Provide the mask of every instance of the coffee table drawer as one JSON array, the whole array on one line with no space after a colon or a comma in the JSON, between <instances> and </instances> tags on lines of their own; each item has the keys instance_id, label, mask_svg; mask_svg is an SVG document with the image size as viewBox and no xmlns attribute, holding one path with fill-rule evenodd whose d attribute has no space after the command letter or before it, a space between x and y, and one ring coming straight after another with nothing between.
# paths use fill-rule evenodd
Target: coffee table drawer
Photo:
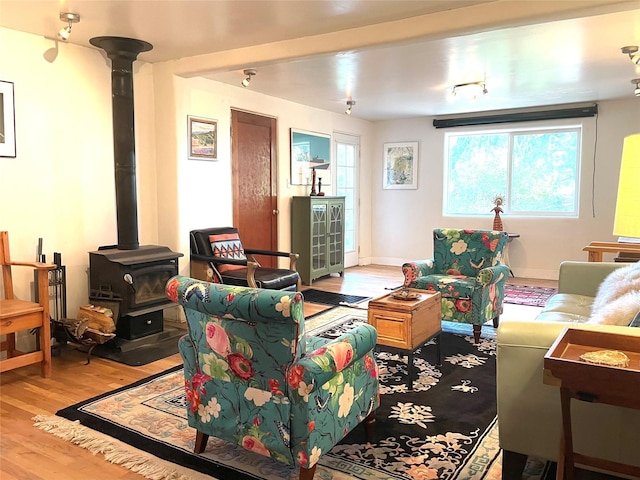
<instances>
[{"instance_id":1,"label":"coffee table drawer","mask_svg":"<svg viewBox=\"0 0 640 480\"><path fill-rule=\"evenodd\" d=\"M410 348L409 328L411 320L411 314L400 314L392 315L387 312L377 312L369 310L369 323L376 328L378 335L378 344L383 345L401 348Z\"/></svg>"}]
</instances>

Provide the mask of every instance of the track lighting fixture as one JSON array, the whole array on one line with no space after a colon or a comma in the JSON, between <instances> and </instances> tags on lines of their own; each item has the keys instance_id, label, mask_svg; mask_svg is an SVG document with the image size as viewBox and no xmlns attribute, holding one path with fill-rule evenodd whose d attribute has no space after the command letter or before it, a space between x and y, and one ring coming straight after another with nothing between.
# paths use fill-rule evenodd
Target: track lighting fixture
<instances>
[{"instance_id":1,"label":"track lighting fixture","mask_svg":"<svg viewBox=\"0 0 640 480\"><path fill-rule=\"evenodd\" d=\"M59 15L60 20L67 23L67 26L60 29L58 33L58 38L61 40L66 41L69 37L71 33L72 25L74 23L78 23L80 20L80 15L75 13L65 12L61 12Z\"/></svg>"},{"instance_id":2,"label":"track lighting fixture","mask_svg":"<svg viewBox=\"0 0 640 480\"><path fill-rule=\"evenodd\" d=\"M636 97L640 97L640 78L637 78L630 81L632 82L630 83L635 84L634 94Z\"/></svg>"},{"instance_id":3,"label":"track lighting fixture","mask_svg":"<svg viewBox=\"0 0 640 480\"><path fill-rule=\"evenodd\" d=\"M476 100L478 96L482 95L486 95L488 91L486 87L486 83L483 81L479 81L475 82L469 82L465 83L457 84L452 87L452 96L462 95Z\"/></svg>"},{"instance_id":4,"label":"track lighting fixture","mask_svg":"<svg viewBox=\"0 0 640 480\"><path fill-rule=\"evenodd\" d=\"M356 103L356 101L354 100L348 100L346 101L347 109L345 110L345 114L350 115L351 115L352 109L352 108Z\"/></svg>"},{"instance_id":5,"label":"track lighting fixture","mask_svg":"<svg viewBox=\"0 0 640 480\"><path fill-rule=\"evenodd\" d=\"M628 55L632 62L637 65L640 65L640 56L639 47L637 46L626 46L621 48L621 52Z\"/></svg>"},{"instance_id":6,"label":"track lighting fixture","mask_svg":"<svg viewBox=\"0 0 640 480\"><path fill-rule=\"evenodd\" d=\"M254 69L244 69L243 73L245 76L241 83L244 88L248 87L251 81L252 76L256 75L257 71Z\"/></svg>"}]
</instances>

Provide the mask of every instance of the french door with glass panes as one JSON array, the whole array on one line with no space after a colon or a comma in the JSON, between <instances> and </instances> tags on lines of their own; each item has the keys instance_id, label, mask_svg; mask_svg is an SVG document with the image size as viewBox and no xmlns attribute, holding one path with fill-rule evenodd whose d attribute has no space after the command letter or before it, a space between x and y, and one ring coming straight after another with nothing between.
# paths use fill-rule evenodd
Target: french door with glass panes
<instances>
[{"instance_id":1,"label":"french door with glass panes","mask_svg":"<svg viewBox=\"0 0 640 480\"><path fill-rule=\"evenodd\" d=\"M344 237L344 268L359 265L358 242L358 221L359 215L358 202L358 172L360 137L339 133L334 133L336 176L336 196L345 196L345 203L344 220L345 224Z\"/></svg>"}]
</instances>

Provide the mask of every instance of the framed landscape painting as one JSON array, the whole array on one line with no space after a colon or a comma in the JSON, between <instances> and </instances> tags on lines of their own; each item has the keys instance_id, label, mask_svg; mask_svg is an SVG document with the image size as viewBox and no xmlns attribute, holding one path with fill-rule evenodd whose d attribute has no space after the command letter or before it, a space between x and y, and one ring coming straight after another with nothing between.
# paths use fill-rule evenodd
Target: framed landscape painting
<instances>
[{"instance_id":1,"label":"framed landscape painting","mask_svg":"<svg viewBox=\"0 0 640 480\"><path fill-rule=\"evenodd\" d=\"M217 160L217 121L212 119L200 118L192 116L188 116L188 128L189 150L188 158L194 160Z\"/></svg>"},{"instance_id":2,"label":"framed landscape painting","mask_svg":"<svg viewBox=\"0 0 640 480\"><path fill-rule=\"evenodd\" d=\"M418 152L418 142L399 142L397 143L385 143L383 157L384 161L383 180L383 189L417 189L417 174Z\"/></svg>"},{"instance_id":3,"label":"framed landscape painting","mask_svg":"<svg viewBox=\"0 0 640 480\"><path fill-rule=\"evenodd\" d=\"M298 130L291 128L291 185L310 185L312 176L312 168L315 168L317 178L322 178L322 185L331 185L331 136L327 134Z\"/></svg>"},{"instance_id":4,"label":"framed landscape painting","mask_svg":"<svg viewBox=\"0 0 640 480\"><path fill-rule=\"evenodd\" d=\"M0 80L0 157L16 157L15 117L14 94L14 83Z\"/></svg>"}]
</instances>

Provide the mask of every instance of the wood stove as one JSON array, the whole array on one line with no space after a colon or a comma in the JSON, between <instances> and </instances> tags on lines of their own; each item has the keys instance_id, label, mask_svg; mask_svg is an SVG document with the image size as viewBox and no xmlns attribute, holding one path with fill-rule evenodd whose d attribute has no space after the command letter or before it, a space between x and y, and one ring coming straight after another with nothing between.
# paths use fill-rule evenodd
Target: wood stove
<instances>
[{"instance_id":1,"label":"wood stove","mask_svg":"<svg viewBox=\"0 0 640 480\"><path fill-rule=\"evenodd\" d=\"M90 253L90 301L95 304L105 306L113 310L116 321L116 336L131 340L163 331L163 309L173 305L165 296L165 285L170 278L178 273L178 258L183 255L173 252L168 247L147 245L134 250L122 250L114 246L100 248L96 251Z\"/></svg>"},{"instance_id":2,"label":"wood stove","mask_svg":"<svg viewBox=\"0 0 640 480\"><path fill-rule=\"evenodd\" d=\"M112 62L112 93L116 205L118 237L117 245L101 247L96 251L89 252L90 301L95 304L105 306L113 310L116 323L116 337L122 339L133 340L163 331L163 309L173 305L166 297L164 287L169 278L178 273L178 258L184 255L171 251L168 247L153 245L139 246L138 239L133 89L132 65L139 53L151 50L153 45L140 40L120 37L96 37L89 40L91 44L104 50Z\"/></svg>"}]
</instances>

